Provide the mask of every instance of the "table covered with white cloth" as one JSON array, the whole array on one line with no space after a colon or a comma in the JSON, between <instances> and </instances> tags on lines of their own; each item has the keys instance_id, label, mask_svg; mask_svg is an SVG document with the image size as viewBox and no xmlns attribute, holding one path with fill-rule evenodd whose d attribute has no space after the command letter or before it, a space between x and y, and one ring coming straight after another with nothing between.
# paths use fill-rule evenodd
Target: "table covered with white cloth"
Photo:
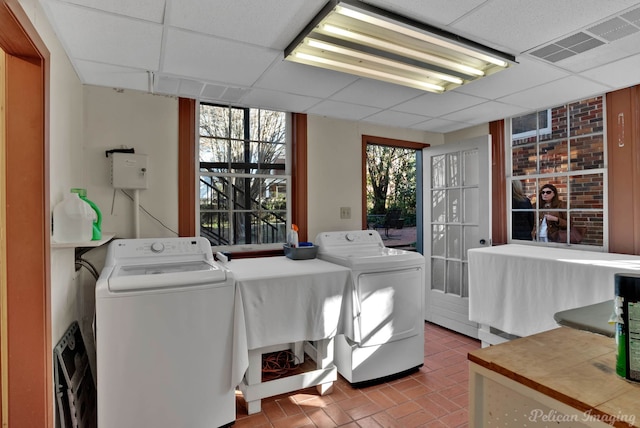
<instances>
[{"instance_id":1,"label":"table covered with white cloth","mask_svg":"<svg viewBox=\"0 0 640 428\"><path fill-rule=\"evenodd\" d=\"M233 272L236 282L234 316L233 385L240 385L253 413L261 407L259 399L297 386L292 380L280 379L269 382L270 388L261 383L258 365L263 351L275 345L317 341L325 347L332 346L332 338L343 332L343 320L348 316L352 291L351 272L348 268L318 259L304 260L294 260L284 257L259 258L231 260L226 266ZM323 368L333 366L332 348L323 350L322 361L317 363ZM309 386L306 380L298 378L302 386ZM316 379L323 384L321 373L316 373ZM332 371L335 381L335 366Z\"/></svg>"},{"instance_id":2,"label":"table covered with white cloth","mask_svg":"<svg viewBox=\"0 0 640 428\"><path fill-rule=\"evenodd\" d=\"M527 336L558 327L553 317L556 312L602 302L614 298L614 274L619 273L640 273L640 256L528 245L509 244L499 246L470 249L468 253L469 269L469 319L515 336Z\"/></svg>"}]
</instances>

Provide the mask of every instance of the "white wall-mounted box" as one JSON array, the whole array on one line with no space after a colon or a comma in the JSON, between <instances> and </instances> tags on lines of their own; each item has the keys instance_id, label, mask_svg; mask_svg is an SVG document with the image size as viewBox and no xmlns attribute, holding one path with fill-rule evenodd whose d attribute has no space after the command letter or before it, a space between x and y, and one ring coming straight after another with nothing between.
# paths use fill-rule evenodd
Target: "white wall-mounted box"
<instances>
[{"instance_id":1,"label":"white wall-mounted box","mask_svg":"<svg viewBox=\"0 0 640 428\"><path fill-rule=\"evenodd\" d=\"M111 181L114 188L121 189L148 189L148 171L147 166L148 156L143 154L120 153L115 152L110 155L111 161Z\"/></svg>"}]
</instances>

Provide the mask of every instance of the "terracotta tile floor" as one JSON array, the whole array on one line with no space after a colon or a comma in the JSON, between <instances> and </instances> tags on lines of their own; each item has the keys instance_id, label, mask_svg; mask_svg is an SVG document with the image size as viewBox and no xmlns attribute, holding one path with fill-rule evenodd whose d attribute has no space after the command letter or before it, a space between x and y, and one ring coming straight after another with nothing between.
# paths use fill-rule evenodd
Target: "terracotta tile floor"
<instances>
[{"instance_id":1,"label":"terracotta tile floor","mask_svg":"<svg viewBox=\"0 0 640 428\"><path fill-rule=\"evenodd\" d=\"M479 341L432 324L425 322L425 363L420 370L403 378L364 388L354 389L340 376L334 384L334 390L330 395L320 396L314 387L262 400L262 412L247 416L246 403L239 392L237 398L237 419L234 427L267 428L327 427L366 428L393 427L403 428L418 427L468 427L468 371L467 352L481 347Z\"/></svg>"}]
</instances>

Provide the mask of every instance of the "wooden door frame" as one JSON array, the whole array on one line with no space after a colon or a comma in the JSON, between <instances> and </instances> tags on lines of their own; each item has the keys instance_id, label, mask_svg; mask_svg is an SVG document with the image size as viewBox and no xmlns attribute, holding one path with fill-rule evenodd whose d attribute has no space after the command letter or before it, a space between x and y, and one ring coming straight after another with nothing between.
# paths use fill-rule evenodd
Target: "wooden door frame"
<instances>
[{"instance_id":1,"label":"wooden door frame","mask_svg":"<svg viewBox=\"0 0 640 428\"><path fill-rule=\"evenodd\" d=\"M53 428L53 390L50 299L50 243L49 152L49 51L17 0L0 0L0 47L5 53L6 80L5 105L5 144L3 156L5 172L4 192L6 199L3 237L6 248L6 275L0 288L2 292L2 331L0 361L1 402L0 415L2 426Z\"/></svg>"}]
</instances>

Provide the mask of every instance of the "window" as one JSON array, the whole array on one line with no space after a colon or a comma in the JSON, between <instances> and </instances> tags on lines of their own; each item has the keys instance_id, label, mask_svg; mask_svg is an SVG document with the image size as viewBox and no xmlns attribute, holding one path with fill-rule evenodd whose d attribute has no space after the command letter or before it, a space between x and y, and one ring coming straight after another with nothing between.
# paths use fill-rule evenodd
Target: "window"
<instances>
[{"instance_id":1,"label":"window","mask_svg":"<svg viewBox=\"0 0 640 428\"><path fill-rule=\"evenodd\" d=\"M208 238L214 247L225 247L284 243L290 214L290 176L287 155L289 151L289 114L281 112L249 108L240 108L201 103L199 113L199 201L200 235Z\"/></svg>"},{"instance_id":2,"label":"window","mask_svg":"<svg viewBox=\"0 0 640 428\"><path fill-rule=\"evenodd\" d=\"M511 127L512 133L512 140L521 139L537 135L550 134L551 132L551 109L547 109L539 112L532 113L512 119Z\"/></svg>"},{"instance_id":3,"label":"window","mask_svg":"<svg viewBox=\"0 0 640 428\"><path fill-rule=\"evenodd\" d=\"M545 214L562 218L561 224L566 223L566 230L578 229L583 232L580 242L571 242L570 233L557 234L555 230L558 222L551 220L552 236L547 237L548 242L573 243L601 247L605 246L605 217L604 194L606 186L605 141L604 126L605 122L604 97L595 97L514 118L510 120L511 134L510 143L511 175L507 180L509 185L521 185L524 193L531 203L531 207L519 204L514 198L511 205L510 240L526 240L533 234L533 240L546 241L540 235ZM544 185L555 185L561 207L546 208L540 192ZM532 231L518 231L526 222L523 218L532 215Z\"/></svg>"}]
</instances>

